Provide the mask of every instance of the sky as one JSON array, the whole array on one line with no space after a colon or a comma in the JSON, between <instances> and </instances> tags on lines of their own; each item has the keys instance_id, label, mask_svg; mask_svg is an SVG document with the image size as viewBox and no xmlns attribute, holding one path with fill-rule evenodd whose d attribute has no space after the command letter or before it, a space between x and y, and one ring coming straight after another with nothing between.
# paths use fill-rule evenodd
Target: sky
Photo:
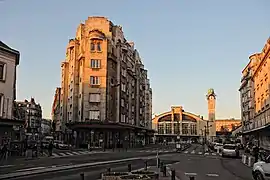
<instances>
[{"instance_id":1,"label":"sky","mask_svg":"<svg viewBox=\"0 0 270 180\"><path fill-rule=\"evenodd\" d=\"M148 71L153 91L153 113L157 114L170 110L171 105L182 105L185 111L207 117L207 108L206 93L209 88L214 88L217 95L216 118L240 118L240 99L238 90L240 85L241 71L249 61L248 57L255 52L260 52L265 44L270 34L270 0L228 0L224 1L208 0L199 1L195 0L119 0L115 1L105 0L56 0L0 0L0 40L4 42L11 47L20 51L21 57L17 75L17 100L33 98L42 105L44 118L50 118L52 102L56 87L60 86L60 64L64 60L67 44L70 38L74 38L77 26L89 16L104 16L111 20L114 24L122 26L126 39L134 42Z\"/></svg>"}]
</instances>

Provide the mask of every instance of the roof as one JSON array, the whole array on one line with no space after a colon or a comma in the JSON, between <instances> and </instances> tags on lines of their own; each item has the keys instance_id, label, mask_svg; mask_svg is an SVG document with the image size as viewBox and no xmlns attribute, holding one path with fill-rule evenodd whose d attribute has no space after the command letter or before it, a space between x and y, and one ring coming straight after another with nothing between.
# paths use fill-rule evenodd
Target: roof
<instances>
[{"instance_id":1,"label":"roof","mask_svg":"<svg viewBox=\"0 0 270 180\"><path fill-rule=\"evenodd\" d=\"M0 42L0 49L2 49L2 50L15 55L16 57L16 65L20 64L19 63L20 56L20 52L16 50L11 48L7 45L1 41Z\"/></svg>"}]
</instances>

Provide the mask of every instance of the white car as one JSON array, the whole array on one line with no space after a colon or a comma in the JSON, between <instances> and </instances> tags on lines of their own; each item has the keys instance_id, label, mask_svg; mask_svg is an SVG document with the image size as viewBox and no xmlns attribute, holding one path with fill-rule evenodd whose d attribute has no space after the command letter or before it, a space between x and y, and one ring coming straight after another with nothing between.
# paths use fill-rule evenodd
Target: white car
<instances>
[{"instance_id":1,"label":"white car","mask_svg":"<svg viewBox=\"0 0 270 180\"><path fill-rule=\"evenodd\" d=\"M270 156L268 156L265 161L260 161L256 163L254 163L252 171L252 175L255 180L270 180Z\"/></svg>"},{"instance_id":2,"label":"white car","mask_svg":"<svg viewBox=\"0 0 270 180\"><path fill-rule=\"evenodd\" d=\"M214 146L214 150L218 152L218 151L222 150L223 146L221 143L216 143Z\"/></svg>"},{"instance_id":3,"label":"white car","mask_svg":"<svg viewBox=\"0 0 270 180\"><path fill-rule=\"evenodd\" d=\"M223 145L222 153L222 157L228 156L233 157L239 157L239 151L236 145L234 144L227 144Z\"/></svg>"}]
</instances>

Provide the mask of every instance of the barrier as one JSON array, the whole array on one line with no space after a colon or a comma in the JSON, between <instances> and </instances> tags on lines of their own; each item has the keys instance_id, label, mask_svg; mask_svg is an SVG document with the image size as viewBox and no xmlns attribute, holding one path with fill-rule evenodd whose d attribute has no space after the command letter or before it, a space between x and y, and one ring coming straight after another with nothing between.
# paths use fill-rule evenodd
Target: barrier
<instances>
[{"instance_id":1,"label":"barrier","mask_svg":"<svg viewBox=\"0 0 270 180\"><path fill-rule=\"evenodd\" d=\"M255 162L255 158L251 156L248 157L248 161L247 165L250 167L252 167Z\"/></svg>"}]
</instances>

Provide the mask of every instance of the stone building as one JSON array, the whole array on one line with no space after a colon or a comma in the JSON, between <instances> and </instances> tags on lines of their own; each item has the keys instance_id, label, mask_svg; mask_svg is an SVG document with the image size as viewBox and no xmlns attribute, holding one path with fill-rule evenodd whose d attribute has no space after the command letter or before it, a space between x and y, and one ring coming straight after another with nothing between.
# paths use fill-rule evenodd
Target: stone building
<instances>
[{"instance_id":1,"label":"stone building","mask_svg":"<svg viewBox=\"0 0 270 180\"><path fill-rule=\"evenodd\" d=\"M62 73L61 83L60 108L61 130L65 135L64 140L80 145L88 143L92 145L96 145L103 141L103 147L127 146L132 147L139 143L144 144L149 143L151 132L151 120L152 92L146 70L143 64L138 52L135 48L133 42L129 42L125 39L122 27L115 25L105 17L89 17L84 24L79 25L74 39L70 39L67 47L65 60L61 65Z\"/></svg>"},{"instance_id":2,"label":"stone building","mask_svg":"<svg viewBox=\"0 0 270 180\"><path fill-rule=\"evenodd\" d=\"M20 115L24 117L23 118L25 122L25 126L26 132L31 134L35 134L39 135L41 130L42 111L40 104L36 103L33 97L32 99L31 97L30 101L26 100L22 101L16 101L18 108L22 110L23 114Z\"/></svg>"},{"instance_id":3,"label":"stone building","mask_svg":"<svg viewBox=\"0 0 270 180\"><path fill-rule=\"evenodd\" d=\"M19 66L20 55L19 51L13 49L8 46L1 41L0 42L0 144L9 139L19 139L19 132L17 133L23 124L22 120L14 117L14 101L16 98L16 68L18 64Z\"/></svg>"},{"instance_id":4,"label":"stone building","mask_svg":"<svg viewBox=\"0 0 270 180\"><path fill-rule=\"evenodd\" d=\"M57 87L55 93L53 102L51 115L52 119L53 127L54 135L56 139L62 139L62 135L63 136L65 135L61 132L65 132L65 126L64 121L61 121L61 115L60 117L61 111L60 107L61 99L61 88Z\"/></svg>"},{"instance_id":5,"label":"stone building","mask_svg":"<svg viewBox=\"0 0 270 180\"><path fill-rule=\"evenodd\" d=\"M270 80L270 75L269 71L270 65L270 38L269 38L260 53L255 53L254 55L250 56L250 60L248 64L244 69L242 73L243 73L240 90L241 98L241 106L243 126L242 130L244 142L251 141L258 143L262 148L269 149L270 147L270 135L269 131L270 125L270 105L269 107L270 100L269 96Z\"/></svg>"}]
</instances>

